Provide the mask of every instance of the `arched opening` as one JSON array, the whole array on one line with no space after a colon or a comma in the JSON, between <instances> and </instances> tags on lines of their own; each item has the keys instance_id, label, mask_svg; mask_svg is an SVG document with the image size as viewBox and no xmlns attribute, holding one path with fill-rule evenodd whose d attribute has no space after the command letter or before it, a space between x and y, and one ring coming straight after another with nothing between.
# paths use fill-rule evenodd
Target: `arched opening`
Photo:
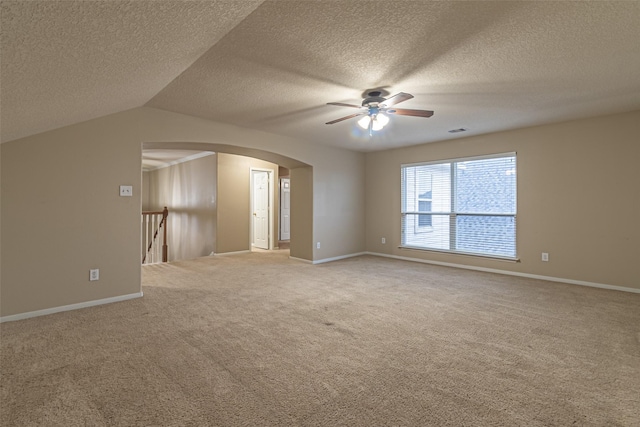
<instances>
[{"instance_id":1,"label":"arched opening","mask_svg":"<svg viewBox=\"0 0 640 427\"><path fill-rule=\"evenodd\" d=\"M206 160L214 170L215 185L209 198L213 205L214 212L213 244L211 253L231 253L252 250L252 226L250 210L250 171L256 168L269 167L276 171L273 182L274 192L278 192L280 183L277 171L287 170L290 189L290 225L289 249L291 257L309 260L313 260L313 211L312 207L313 191L312 166L283 155L261 150L223 144L207 143L147 142L142 144L142 150L191 150L195 152L217 153ZM202 226L198 219L198 214L202 214L203 206L187 206L183 203L182 207L177 208L173 221L177 227L185 229L191 225ZM277 247L280 234L280 200L276 195L271 219L272 229L272 248ZM173 187L173 192L192 192L191 187L184 181ZM184 193L180 197L184 200L204 196ZM209 250L202 254L205 243L200 244L200 256L210 255ZM184 248L177 247L172 249L185 254ZM209 184L204 184L205 190L211 190ZM184 176L175 179L186 181Z\"/></svg>"}]
</instances>

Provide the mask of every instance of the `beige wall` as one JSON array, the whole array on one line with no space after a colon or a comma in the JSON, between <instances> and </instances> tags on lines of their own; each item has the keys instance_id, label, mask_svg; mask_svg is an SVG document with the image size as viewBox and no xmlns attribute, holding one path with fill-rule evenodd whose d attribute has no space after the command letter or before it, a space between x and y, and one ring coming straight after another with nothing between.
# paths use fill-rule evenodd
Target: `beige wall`
<instances>
[{"instance_id":1,"label":"beige wall","mask_svg":"<svg viewBox=\"0 0 640 427\"><path fill-rule=\"evenodd\" d=\"M141 152L138 139L129 131L134 124L126 114L83 123L0 145L2 152L2 250L1 269L2 281L0 314L3 316L136 293L140 292L140 206ZM119 197L119 185L133 185L134 197ZM100 268L100 281L89 282L89 269Z\"/></svg>"},{"instance_id":2,"label":"beige wall","mask_svg":"<svg viewBox=\"0 0 640 427\"><path fill-rule=\"evenodd\" d=\"M189 259L210 255L215 250L216 236L216 197L217 159L215 153L207 156L153 170L148 173L149 209L159 211L166 206L169 210L168 225L167 231L168 257L169 261Z\"/></svg>"},{"instance_id":3,"label":"beige wall","mask_svg":"<svg viewBox=\"0 0 640 427\"><path fill-rule=\"evenodd\" d=\"M218 177L217 181L218 191L218 236L216 253L236 252L250 250L250 231L251 223L250 200L250 172L252 168L267 169L273 171L271 185L274 197L274 210L270 225L273 236L277 236L278 228L278 165L261 160L243 156L221 153L218 156Z\"/></svg>"},{"instance_id":4,"label":"beige wall","mask_svg":"<svg viewBox=\"0 0 640 427\"><path fill-rule=\"evenodd\" d=\"M296 258L309 260L313 259L313 247L309 245L303 245L302 242L313 241L313 225L306 220L312 216L313 208L313 171L311 167L304 167L302 168L295 168L290 170L291 221L290 226L291 233L290 256Z\"/></svg>"},{"instance_id":5,"label":"beige wall","mask_svg":"<svg viewBox=\"0 0 640 427\"><path fill-rule=\"evenodd\" d=\"M143 211L150 211L150 182L149 184L150 176L150 171L143 171L142 174L141 200L141 202Z\"/></svg>"},{"instance_id":6,"label":"beige wall","mask_svg":"<svg viewBox=\"0 0 640 427\"><path fill-rule=\"evenodd\" d=\"M640 288L639 250L640 230L637 220L639 210L640 112L629 113L474 137L364 155L150 108L139 108L13 141L0 145L1 202L0 317L140 292L140 275L141 145L151 143L171 144L191 148L190 144L216 144L238 148L238 154L271 152L265 159L292 169L292 255L305 259L320 260L361 252L368 251L635 288ZM397 249L400 236L399 164L502 152L518 152L518 251L521 263ZM118 186L133 185L134 197L118 197ZM88 269L100 268L100 282L88 282ZM540 262L541 251L550 253L550 263ZM380 237L387 237L387 245L380 245Z\"/></svg>"},{"instance_id":7,"label":"beige wall","mask_svg":"<svg viewBox=\"0 0 640 427\"><path fill-rule=\"evenodd\" d=\"M150 108L135 109L1 144L2 223L0 317L132 294L140 292L140 213L142 204L141 146L150 143L172 144L186 148L191 144L217 144L241 148L238 153L255 157L267 152L271 158L265 159L290 168L313 167L312 181L313 199L310 217L292 219L292 230L296 221L302 221L313 231L292 236L291 245L301 248L302 259L320 259L346 255L364 251L364 154L347 151ZM119 197L118 189L121 184L133 185L134 197ZM88 282L90 268L100 268L100 281ZM316 250L313 241L322 241L322 250Z\"/></svg>"},{"instance_id":8,"label":"beige wall","mask_svg":"<svg viewBox=\"0 0 640 427\"><path fill-rule=\"evenodd\" d=\"M307 165L313 167L313 214L311 218L297 218L307 222L309 227L313 227L312 241L294 243L293 240L302 238L300 234L292 237L291 247L304 245L307 253L310 246L312 257L304 259L321 260L364 251L365 234L364 213L365 158L364 154L288 138L263 132L252 131L189 116L148 108L142 108L134 110L144 131L143 142L161 141L166 144L179 144L185 147L195 147L184 141L224 144L245 149L237 152L213 149L217 152L227 152L261 159L275 163L291 169ZM265 150L276 155L267 158L250 150ZM299 162L290 162L277 155L297 160ZM321 249L316 249L316 241L321 241Z\"/></svg>"},{"instance_id":9,"label":"beige wall","mask_svg":"<svg viewBox=\"0 0 640 427\"><path fill-rule=\"evenodd\" d=\"M0 264L1 264L2 256L2 243L1 245L2 239L2 196L1 198L2 192L2 151L0 148ZM0 306L1 308L2 296L1 290L2 288L2 275L0 271ZM0 266L1 269L1 265Z\"/></svg>"},{"instance_id":10,"label":"beige wall","mask_svg":"<svg viewBox=\"0 0 640 427\"><path fill-rule=\"evenodd\" d=\"M367 250L379 253L581 281L640 289L640 165L640 111L499 133L366 154L366 218ZM506 152L517 151L518 178L517 250L520 263L432 252L400 249L400 164ZM550 262L541 262L541 252L549 252ZM386 237L387 243L381 245L381 237Z\"/></svg>"}]
</instances>

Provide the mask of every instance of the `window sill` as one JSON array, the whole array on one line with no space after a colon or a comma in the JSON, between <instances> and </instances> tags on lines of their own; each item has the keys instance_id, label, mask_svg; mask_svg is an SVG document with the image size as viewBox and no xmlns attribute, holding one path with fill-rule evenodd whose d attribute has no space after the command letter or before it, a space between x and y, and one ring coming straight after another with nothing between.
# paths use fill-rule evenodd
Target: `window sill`
<instances>
[{"instance_id":1,"label":"window sill","mask_svg":"<svg viewBox=\"0 0 640 427\"><path fill-rule=\"evenodd\" d=\"M422 234L429 233L433 233L433 226L426 226L422 227L418 227L415 231L415 234Z\"/></svg>"},{"instance_id":2,"label":"window sill","mask_svg":"<svg viewBox=\"0 0 640 427\"><path fill-rule=\"evenodd\" d=\"M516 257L514 258L502 256L487 255L483 254L478 254L463 252L443 250L434 249L409 246L404 246L400 245L397 249L405 250L425 252L432 252L442 254L447 254L466 257L478 258L515 263L521 262L520 258Z\"/></svg>"}]
</instances>

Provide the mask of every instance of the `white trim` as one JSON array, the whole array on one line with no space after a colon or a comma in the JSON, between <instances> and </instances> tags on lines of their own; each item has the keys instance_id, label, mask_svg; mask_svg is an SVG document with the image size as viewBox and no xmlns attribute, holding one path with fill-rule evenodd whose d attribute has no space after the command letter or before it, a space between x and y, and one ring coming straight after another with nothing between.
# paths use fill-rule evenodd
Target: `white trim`
<instances>
[{"instance_id":1,"label":"white trim","mask_svg":"<svg viewBox=\"0 0 640 427\"><path fill-rule=\"evenodd\" d=\"M506 157L516 157L518 152L505 152L503 153L499 153L466 157L445 159L422 162L403 164L401 164L401 167L410 167L430 165L436 165L446 163L462 162L480 160L497 158Z\"/></svg>"},{"instance_id":2,"label":"white trim","mask_svg":"<svg viewBox=\"0 0 640 427\"><path fill-rule=\"evenodd\" d=\"M420 247L414 246L397 246L397 249L414 251L431 252L459 255L460 256L475 258L481 258L493 260L512 262L517 263L521 262L520 258L516 257L512 258L510 257L487 254L473 253L460 251L431 248Z\"/></svg>"},{"instance_id":3,"label":"white trim","mask_svg":"<svg viewBox=\"0 0 640 427\"><path fill-rule=\"evenodd\" d=\"M634 293L640 293L640 289L584 281L547 276L516 272L504 270L450 263L401 256L372 252L366 252L363 254L390 258L407 261L464 269L514 276L550 281L583 286Z\"/></svg>"},{"instance_id":4,"label":"white trim","mask_svg":"<svg viewBox=\"0 0 640 427\"><path fill-rule=\"evenodd\" d=\"M250 209L249 213L250 219L250 242L249 240L250 247L254 246L254 232L253 227L254 223L252 214L254 209L253 205L254 197L254 188L253 173L254 171L261 172L266 172L268 177L268 204L269 202L268 210L268 248L265 250L272 250L275 245L274 234L275 230L274 223L274 202L275 170L266 168L254 167L250 167Z\"/></svg>"},{"instance_id":5,"label":"white trim","mask_svg":"<svg viewBox=\"0 0 640 427\"><path fill-rule=\"evenodd\" d=\"M143 296L143 292L136 293L107 298L79 303L56 307L6 316L0 317L0 323L20 320L62 312L80 309L122 301L138 298Z\"/></svg>"},{"instance_id":6,"label":"white trim","mask_svg":"<svg viewBox=\"0 0 640 427\"><path fill-rule=\"evenodd\" d=\"M300 258L289 256L289 259L306 263L310 264L314 264L312 263L314 262L306 259Z\"/></svg>"},{"instance_id":7,"label":"white trim","mask_svg":"<svg viewBox=\"0 0 640 427\"><path fill-rule=\"evenodd\" d=\"M315 264L320 264L334 261L365 255L369 254L366 252L360 252L358 253L354 253L335 257L316 260L312 261L312 264L317 265Z\"/></svg>"},{"instance_id":8,"label":"white trim","mask_svg":"<svg viewBox=\"0 0 640 427\"><path fill-rule=\"evenodd\" d=\"M243 250L241 251L228 252L220 253L215 253L214 256L220 256L235 255L240 254L251 253L251 251L249 250Z\"/></svg>"}]
</instances>

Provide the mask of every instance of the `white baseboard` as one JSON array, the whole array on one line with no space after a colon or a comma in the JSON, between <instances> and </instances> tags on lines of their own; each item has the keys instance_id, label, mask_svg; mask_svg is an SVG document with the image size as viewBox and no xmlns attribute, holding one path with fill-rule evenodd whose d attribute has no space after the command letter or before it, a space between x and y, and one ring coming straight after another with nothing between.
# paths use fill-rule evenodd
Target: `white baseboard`
<instances>
[{"instance_id":1,"label":"white baseboard","mask_svg":"<svg viewBox=\"0 0 640 427\"><path fill-rule=\"evenodd\" d=\"M138 298L143 296L143 292L136 293L107 298L79 303L56 307L34 311L12 315L0 317L0 323L21 320L29 318L47 315L61 312L74 310L123 301Z\"/></svg>"},{"instance_id":2,"label":"white baseboard","mask_svg":"<svg viewBox=\"0 0 640 427\"><path fill-rule=\"evenodd\" d=\"M228 252L220 253L215 253L214 256L223 256L234 255L250 253L252 252L249 250L243 250L241 251Z\"/></svg>"},{"instance_id":3,"label":"white baseboard","mask_svg":"<svg viewBox=\"0 0 640 427\"><path fill-rule=\"evenodd\" d=\"M367 252L361 252L357 253L354 253L335 257L316 260L312 261L312 264L320 264L344 259L349 258L360 256L368 254Z\"/></svg>"},{"instance_id":4,"label":"white baseboard","mask_svg":"<svg viewBox=\"0 0 640 427\"><path fill-rule=\"evenodd\" d=\"M306 263L310 264L314 264L312 263L314 262L306 259L295 257L289 256L289 259Z\"/></svg>"},{"instance_id":5,"label":"white baseboard","mask_svg":"<svg viewBox=\"0 0 640 427\"><path fill-rule=\"evenodd\" d=\"M640 289L610 285L584 281L562 278L524 273L516 272L504 270L480 267L451 263L427 260L422 259L372 252L367 252L364 254L390 258L407 261L457 268L507 275L564 283L590 287L634 293L640 293Z\"/></svg>"},{"instance_id":6,"label":"white baseboard","mask_svg":"<svg viewBox=\"0 0 640 427\"><path fill-rule=\"evenodd\" d=\"M289 260L290 259L314 265L319 264L326 263L359 256L366 255L366 252L360 252L358 253L354 253L335 257L322 259L318 260L313 260L313 261L305 259L289 256Z\"/></svg>"}]
</instances>

